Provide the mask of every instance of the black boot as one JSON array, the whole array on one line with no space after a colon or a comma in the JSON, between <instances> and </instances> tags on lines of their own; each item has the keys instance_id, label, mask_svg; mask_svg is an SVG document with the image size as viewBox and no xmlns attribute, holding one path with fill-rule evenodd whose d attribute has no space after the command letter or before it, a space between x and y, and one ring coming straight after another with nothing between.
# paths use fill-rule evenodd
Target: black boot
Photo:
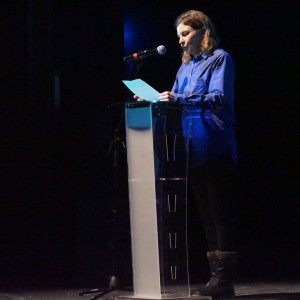
<instances>
[{"instance_id":1,"label":"black boot","mask_svg":"<svg viewBox=\"0 0 300 300\"><path fill-rule=\"evenodd\" d=\"M217 260L216 251L210 251L206 253L207 259L209 263L209 267L211 276L209 280L206 284L205 286L198 288L200 289L194 290L192 291L192 295L195 294L195 295L199 295L206 290L205 287L211 284L209 283L213 280L213 275L215 272L216 264Z\"/></svg>"},{"instance_id":2,"label":"black boot","mask_svg":"<svg viewBox=\"0 0 300 300\"><path fill-rule=\"evenodd\" d=\"M233 284L234 272L235 266L237 262L238 256L238 252L221 252L223 251L215 251L215 256L208 254L208 258L210 266L211 277L207 284L202 288L194 292L194 294L199 295L217 297L234 298L235 294Z\"/></svg>"}]
</instances>

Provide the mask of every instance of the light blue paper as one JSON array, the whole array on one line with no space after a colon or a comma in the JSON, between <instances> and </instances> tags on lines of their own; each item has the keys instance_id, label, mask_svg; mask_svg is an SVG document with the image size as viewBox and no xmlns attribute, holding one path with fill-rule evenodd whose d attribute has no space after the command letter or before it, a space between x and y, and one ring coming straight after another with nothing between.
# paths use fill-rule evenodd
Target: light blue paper
<instances>
[{"instance_id":1,"label":"light blue paper","mask_svg":"<svg viewBox=\"0 0 300 300\"><path fill-rule=\"evenodd\" d=\"M123 80L123 82L133 93L141 98L141 99L152 102L157 102L158 100L159 92L157 91L147 83L140 79L136 79L131 81L127 80Z\"/></svg>"}]
</instances>

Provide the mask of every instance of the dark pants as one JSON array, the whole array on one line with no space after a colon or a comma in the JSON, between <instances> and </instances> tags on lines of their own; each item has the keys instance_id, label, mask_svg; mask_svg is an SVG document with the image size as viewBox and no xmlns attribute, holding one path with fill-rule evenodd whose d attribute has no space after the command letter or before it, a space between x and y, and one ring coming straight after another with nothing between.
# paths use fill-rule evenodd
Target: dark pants
<instances>
[{"instance_id":1,"label":"dark pants","mask_svg":"<svg viewBox=\"0 0 300 300\"><path fill-rule=\"evenodd\" d=\"M232 187L234 171L234 167L230 155L226 154L217 160L211 161L202 166L190 168L189 174L189 178L194 196L197 202L198 207L203 224L207 241L209 251L214 251L216 250L229 252L236 251L235 234L235 229L233 216L232 193Z\"/></svg>"}]
</instances>

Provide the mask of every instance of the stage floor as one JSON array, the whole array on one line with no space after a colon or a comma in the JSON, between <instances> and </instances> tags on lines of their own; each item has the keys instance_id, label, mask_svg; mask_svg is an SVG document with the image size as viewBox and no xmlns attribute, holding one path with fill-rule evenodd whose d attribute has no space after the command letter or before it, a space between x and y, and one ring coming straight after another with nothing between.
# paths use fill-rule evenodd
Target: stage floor
<instances>
[{"instance_id":1,"label":"stage floor","mask_svg":"<svg viewBox=\"0 0 300 300\"><path fill-rule=\"evenodd\" d=\"M271 300L300 300L300 282L245 282L235 284L236 294L236 299L253 300L262 300L266 299ZM27 290L0 290L0 300L6 300L10 299L15 300L62 300L66 299L83 300L89 299L96 294L78 296L82 289L76 289L63 289ZM113 291L101 297L101 299L112 299L120 297L118 296L130 295L130 292L117 291ZM192 285L191 289L197 288L197 285ZM199 297L189 297L192 299L199 299ZM202 299L209 299L209 297L205 297Z\"/></svg>"}]
</instances>

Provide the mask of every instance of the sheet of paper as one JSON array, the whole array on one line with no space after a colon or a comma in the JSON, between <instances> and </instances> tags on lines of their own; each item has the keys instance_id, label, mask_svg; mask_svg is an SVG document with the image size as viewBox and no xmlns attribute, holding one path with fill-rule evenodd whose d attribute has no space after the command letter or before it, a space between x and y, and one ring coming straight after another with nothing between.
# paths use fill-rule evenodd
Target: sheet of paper
<instances>
[{"instance_id":1,"label":"sheet of paper","mask_svg":"<svg viewBox=\"0 0 300 300\"><path fill-rule=\"evenodd\" d=\"M158 98L159 92L157 91L147 83L140 79L136 79L131 81L127 80L123 80L123 82L133 93L137 95L142 99L148 101L154 102L158 101Z\"/></svg>"}]
</instances>

